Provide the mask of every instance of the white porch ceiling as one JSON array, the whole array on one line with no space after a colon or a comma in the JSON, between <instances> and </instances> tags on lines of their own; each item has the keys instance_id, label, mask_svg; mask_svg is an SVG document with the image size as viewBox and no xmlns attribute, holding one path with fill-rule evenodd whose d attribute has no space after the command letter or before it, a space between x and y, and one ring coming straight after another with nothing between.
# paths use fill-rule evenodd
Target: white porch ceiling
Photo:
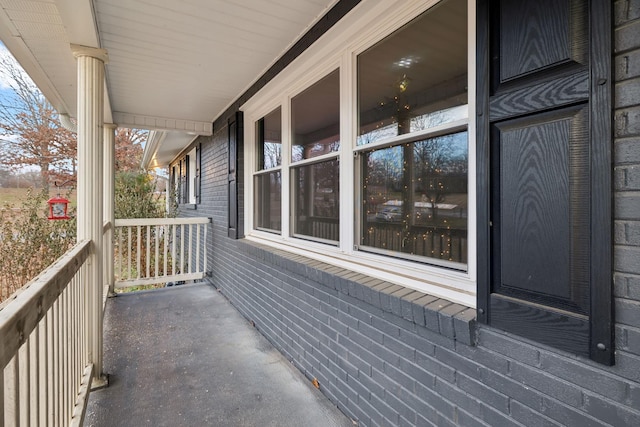
<instances>
[{"instance_id":1,"label":"white porch ceiling","mask_svg":"<svg viewBox=\"0 0 640 427\"><path fill-rule=\"evenodd\" d=\"M105 122L116 122L118 126L171 131L172 150L162 149L162 158L155 159L158 164L165 164L198 134L211 134L211 123L236 97L246 89L309 28L335 4L338 0L0 0L0 38L60 113L76 116L76 68L69 44L105 48L109 53L109 62L106 67L106 95Z\"/></svg>"}]
</instances>

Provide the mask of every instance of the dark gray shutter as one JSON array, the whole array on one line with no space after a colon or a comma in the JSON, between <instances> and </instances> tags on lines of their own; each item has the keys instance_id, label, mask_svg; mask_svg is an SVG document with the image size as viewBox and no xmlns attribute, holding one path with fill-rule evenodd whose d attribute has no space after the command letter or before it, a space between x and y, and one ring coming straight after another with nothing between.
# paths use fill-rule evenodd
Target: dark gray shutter
<instances>
[{"instance_id":1,"label":"dark gray shutter","mask_svg":"<svg viewBox=\"0 0 640 427\"><path fill-rule=\"evenodd\" d=\"M605 364L613 364L611 242L611 6L609 0L481 0L478 4L477 63L478 101L478 318L485 323L570 352L586 356Z\"/></svg>"},{"instance_id":2,"label":"dark gray shutter","mask_svg":"<svg viewBox=\"0 0 640 427\"><path fill-rule=\"evenodd\" d=\"M196 145L196 160L195 164L196 166L194 186L194 192L196 200L196 204L201 204L201 144Z\"/></svg>"},{"instance_id":3,"label":"dark gray shutter","mask_svg":"<svg viewBox=\"0 0 640 427\"><path fill-rule=\"evenodd\" d=\"M239 152L242 148L243 134L243 112L237 112L233 117L229 119L228 126L228 199L229 203L228 218L228 237L235 239L239 239L239 214L238 191L238 156Z\"/></svg>"},{"instance_id":4,"label":"dark gray shutter","mask_svg":"<svg viewBox=\"0 0 640 427\"><path fill-rule=\"evenodd\" d=\"M191 172L189 170L189 157L190 156L186 155L181 162L182 166L182 203L186 204L190 202L189 193L189 177Z\"/></svg>"}]
</instances>

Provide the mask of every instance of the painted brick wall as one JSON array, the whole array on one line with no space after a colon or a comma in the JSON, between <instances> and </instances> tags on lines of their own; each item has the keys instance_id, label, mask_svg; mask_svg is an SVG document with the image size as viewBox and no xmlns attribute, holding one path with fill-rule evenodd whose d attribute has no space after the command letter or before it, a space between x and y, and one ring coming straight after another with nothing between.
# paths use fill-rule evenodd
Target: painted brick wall
<instances>
[{"instance_id":1,"label":"painted brick wall","mask_svg":"<svg viewBox=\"0 0 640 427\"><path fill-rule=\"evenodd\" d=\"M614 257L614 286L616 318L616 344L618 349L617 360L640 373L640 0L627 0L615 2L615 73L616 83L615 98L614 186L615 190ZM635 384L633 401L640 410L639 385ZM640 380L637 374L636 381Z\"/></svg>"},{"instance_id":2,"label":"painted brick wall","mask_svg":"<svg viewBox=\"0 0 640 427\"><path fill-rule=\"evenodd\" d=\"M194 210L182 211L185 216L212 216L214 229L209 239L211 281L248 319L310 379L317 378L324 393L361 426L395 425L474 426L597 426L640 426L640 0L615 1L615 73L616 77L614 158L615 212L614 284L616 319L616 366L605 367L475 323L474 311L455 304L290 253L227 237L227 190L226 186L227 128L217 129L213 137L202 139L202 203Z\"/></svg>"}]
</instances>

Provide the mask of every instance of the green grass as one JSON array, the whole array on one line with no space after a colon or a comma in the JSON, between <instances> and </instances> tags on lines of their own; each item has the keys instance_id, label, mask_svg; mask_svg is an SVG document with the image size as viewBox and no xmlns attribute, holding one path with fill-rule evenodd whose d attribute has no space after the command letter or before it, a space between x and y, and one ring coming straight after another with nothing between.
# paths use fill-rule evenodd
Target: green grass
<instances>
[{"instance_id":1,"label":"green grass","mask_svg":"<svg viewBox=\"0 0 640 427\"><path fill-rule=\"evenodd\" d=\"M20 202L26 198L28 193L28 189L22 188L0 188L0 205L10 204L14 206L20 204Z\"/></svg>"},{"instance_id":2,"label":"green grass","mask_svg":"<svg viewBox=\"0 0 640 427\"><path fill-rule=\"evenodd\" d=\"M16 188L0 188L0 207L7 205L11 205L13 207L19 207L23 201L27 199L29 192L34 193L38 193L40 189ZM68 190L64 189L59 189L55 188L50 189L50 197L56 197L59 193L62 197L66 197ZM69 197L71 206L76 206L77 202L75 189Z\"/></svg>"}]
</instances>

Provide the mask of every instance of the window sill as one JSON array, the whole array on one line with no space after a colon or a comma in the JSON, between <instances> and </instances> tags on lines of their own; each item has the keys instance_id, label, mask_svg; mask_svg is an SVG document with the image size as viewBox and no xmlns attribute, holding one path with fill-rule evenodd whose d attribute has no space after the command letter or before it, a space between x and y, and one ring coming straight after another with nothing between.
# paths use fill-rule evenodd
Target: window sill
<instances>
[{"instance_id":1,"label":"window sill","mask_svg":"<svg viewBox=\"0 0 640 427\"><path fill-rule=\"evenodd\" d=\"M197 208L197 204L183 204L179 207L189 210L196 210Z\"/></svg>"},{"instance_id":2,"label":"window sill","mask_svg":"<svg viewBox=\"0 0 640 427\"><path fill-rule=\"evenodd\" d=\"M470 346L475 345L477 321L475 309L415 290L310 258L244 239L238 242L246 252L279 268L311 279L329 288L371 305L385 312L390 313L448 338Z\"/></svg>"},{"instance_id":3,"label":"window sill","mask_svg":"<svg viewBox=\"0 0 640 427\"><path fill-rule=\"evenodd\" d=\"M253 230L250 234L245 235L245 239L279 250L305 256L312 259L353 272L405 287L468 307L474 308L476 303L476 284L467 271L452 270L425 263L419 263L404 259L383 255L361 250L346 253L337 247L302 239L284 238L279 234L267 233L263 231Z\"/></svg>"}]
</instances>

